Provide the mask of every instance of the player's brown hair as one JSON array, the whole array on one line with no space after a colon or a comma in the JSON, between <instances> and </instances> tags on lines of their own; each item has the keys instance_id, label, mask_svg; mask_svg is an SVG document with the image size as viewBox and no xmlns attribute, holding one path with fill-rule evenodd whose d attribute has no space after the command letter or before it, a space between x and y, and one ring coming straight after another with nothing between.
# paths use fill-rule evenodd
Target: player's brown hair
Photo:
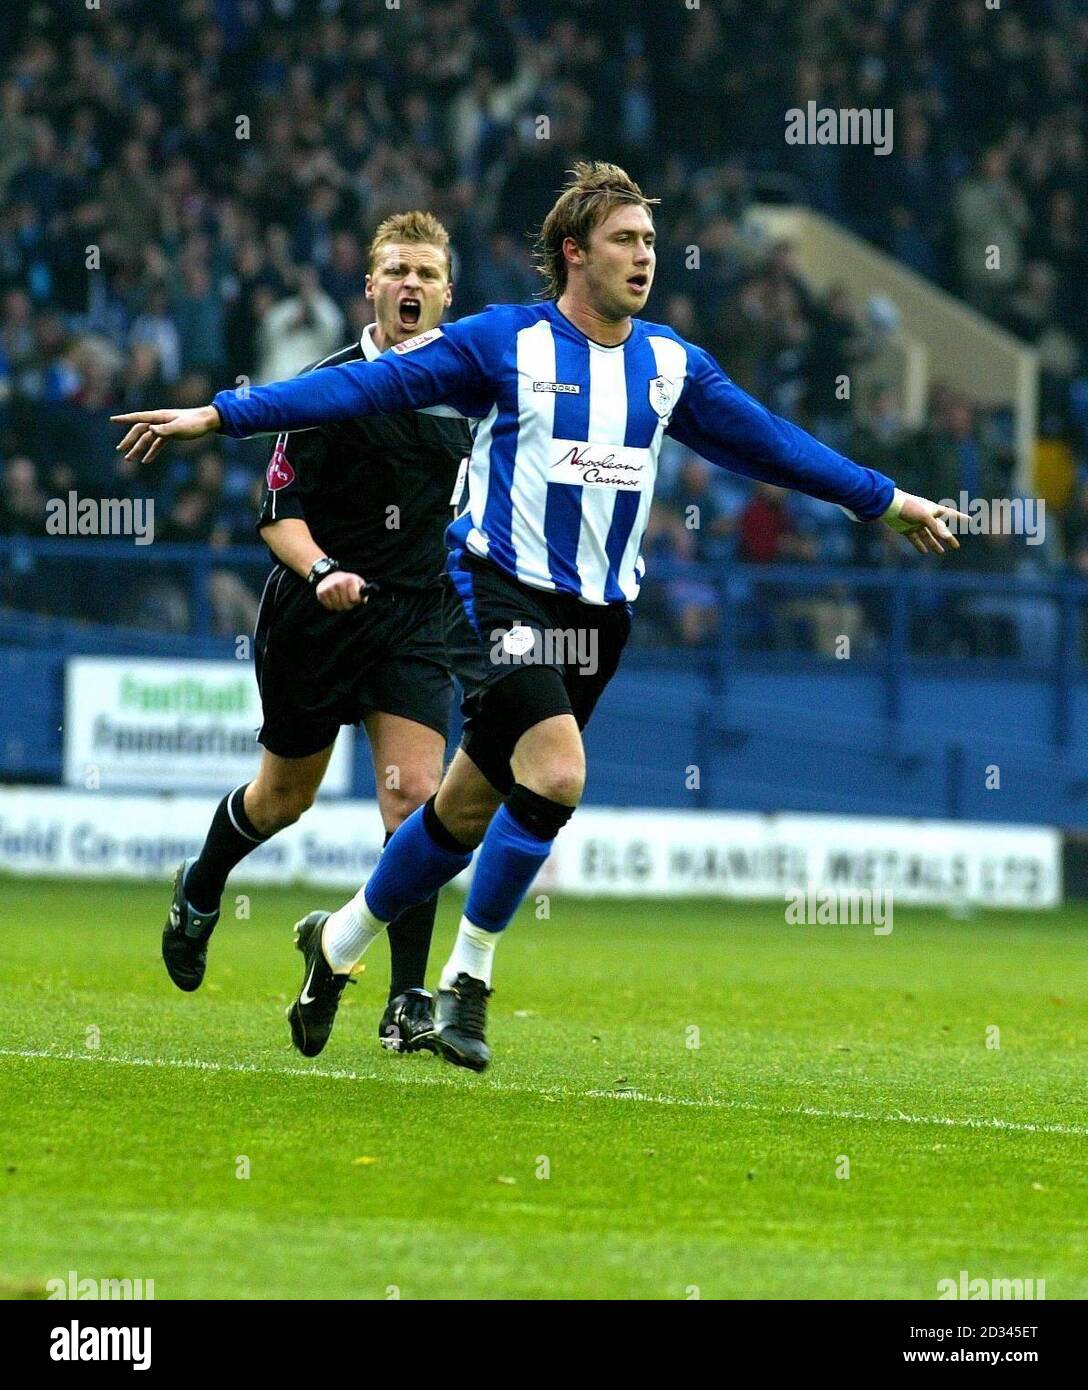
<instances>
[{"instance_id":1,"label":"player's brown hair","mask_svg":"<svg viewBox=\"0 0 1088 1390\"><path fill-rule=\"evenodd\" d=\"M618 206L632 204L648 209L661 200L645 196L636 182L618 165L600 161L578 161L570 171L568 182L544 220L535 241L534 267L544 277L546 298L559 298L567 285L567 267L562 247L565 239L570 236L581 249L586 250L592 230Z\"/></svg>"},{"instance_id":2,"label":"player's brown hair","mask_svg":"<svg viewBox=\"0 0 1088 1390\"><path fill-rule=\"evenodd\" d=\"M449 232L433 214L425 211L414 210L406 212L394 214L384 219L376 229L369 248L369 270L373 273L379 252L384 245L392 243L430 244L444 252L448 277L452 272Z\"/></svg>"}]
</instances>

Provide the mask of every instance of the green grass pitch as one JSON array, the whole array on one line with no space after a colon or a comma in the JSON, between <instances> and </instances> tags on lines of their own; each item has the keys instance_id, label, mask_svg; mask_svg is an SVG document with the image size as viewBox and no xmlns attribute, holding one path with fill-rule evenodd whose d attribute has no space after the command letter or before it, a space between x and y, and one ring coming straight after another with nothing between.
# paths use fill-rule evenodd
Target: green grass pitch
<instances>
[{"instance_id":1,"label":"green grass pitch","mask_svg":"<svg viewBox=\"0 0 1088 1390\"><path fill-rule=\"evenodd\" d=\"M490 1036L497 1060L480 1078L426 1056L399 1058L380 1051L375 1033L387 982L387 946L377 942L322 1057L309 1062L291 1051L283 1009L302 979L289 927L304 910L342 901L343 891L252 889L252 919L219 925L204 989L185 997L168 982L157 952L169 886L0 881L0 1193L0 1290L8 1297L39 1297L48 1277L153 1278L156 1298L935 1298L940 1278L1045 1278L1047 1299L1088 1297L1088 1116L1084 1102L1088 937L1083 912L982 914L970 921L900 908L890 937L862 927L788 926L776 904L591 902L555 897L548 922L524 910L499 949ZM460 904L453 894L442 900L431 973L446 953Z\"/></svg>"}]
</instances>

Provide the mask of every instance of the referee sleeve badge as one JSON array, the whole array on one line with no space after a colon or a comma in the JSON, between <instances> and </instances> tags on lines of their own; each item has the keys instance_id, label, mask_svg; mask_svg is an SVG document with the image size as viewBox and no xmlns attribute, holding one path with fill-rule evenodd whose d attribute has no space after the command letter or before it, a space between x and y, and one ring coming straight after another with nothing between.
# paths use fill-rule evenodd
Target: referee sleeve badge
<instances>
[{"instance_id":1,"label":"referee sleeve badge","mask_svg":"<svg viewBox=\"0 0 1088 1390\"><path fill-rule=\"evenodd\" d=\"M287 457L284 442L278 441L275 447L267 469L266 478L268 489L273 492L283 489L295 481L295 472Z\"/></svg>"}]
</instances>

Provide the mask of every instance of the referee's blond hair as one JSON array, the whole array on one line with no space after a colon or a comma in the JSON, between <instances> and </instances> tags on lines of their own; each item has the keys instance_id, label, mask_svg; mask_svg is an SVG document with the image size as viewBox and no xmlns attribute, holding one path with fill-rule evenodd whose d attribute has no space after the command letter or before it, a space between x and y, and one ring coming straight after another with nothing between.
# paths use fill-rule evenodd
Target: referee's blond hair
<instances>
[{"instance_id":1,"label":"referee's blond hair","mask_svg":"<svg viewBox=\"0 0 1088 1390\"><path fill-rule=\"evenodd\" d=\"M448 277L452 272L452 264L449 233L443 224L429 211L412 210L406 212L394 214L383 220L376 229L369 248L369 269L373 274L379 253L384 245L402 243L433 245L444 253Z\"/></svg>"},{"instance_id":2,"label":"referee's blond hair","mask_svg":"<svg viewBox=\"0 0 1088 1390\"><path fill-rule=\"evenodd\" d=\"M534 264L545 280L545 297L556 299L564 292L567 280L567 266L562 245L568 236L583 250L587 250L591 232L618 205L635 205L648 209L661 200L645 196L637 183L618 165L600 161L578 161L571 170L568 181L556 202L545 218L536 238Z\"/></svg>"}]
</instances>

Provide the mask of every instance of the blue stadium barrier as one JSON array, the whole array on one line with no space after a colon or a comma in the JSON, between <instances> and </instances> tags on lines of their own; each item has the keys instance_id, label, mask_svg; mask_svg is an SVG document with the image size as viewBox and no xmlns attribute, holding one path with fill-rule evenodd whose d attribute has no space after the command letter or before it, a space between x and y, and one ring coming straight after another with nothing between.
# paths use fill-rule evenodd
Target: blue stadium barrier
<instances>
[{"instance_id":1,"label":"blue stadium barrier","mask_svg":"<svg viewBox=\"0 0 1088 1390\"><path fill-rule=\"evenodd\" d=\"M1037 821L1088 829L1088 666L1085 659L1088 582L1063 578L1034 578L915 569L870 570L812 565L730 567L697 575L717 590L723 627L719 638L701 650L631 647L588 732L589 802L764 811L809 810L999 821ZM0 678L6 716L0 741L0 778L51 783L61 779L64 662L76 654L226 658L234 656L234 635L214 636L209 581L215 569L243 570L259 586L269 562L261 546L213 551L203 546L56 539L0 539L0 604L22 601L31 585L55 598L66 591L54 578L65 571L74 611L87 591L108 608L110 587L168 570L187 592L191 631L182 635L0 607ZM832 585L884 616L877 646L842 660L794 649L768 650L749 629L753 594L760 589L811 597ZM1040 640L1032 649L1000 657L917 654L917 633L958 602L978 595L987 603L1035 604ZM357 743L353 794L371 795L373 782L365 739ZM657 563L654 583L693 572Z\"/></svg>"}]
</instances>

